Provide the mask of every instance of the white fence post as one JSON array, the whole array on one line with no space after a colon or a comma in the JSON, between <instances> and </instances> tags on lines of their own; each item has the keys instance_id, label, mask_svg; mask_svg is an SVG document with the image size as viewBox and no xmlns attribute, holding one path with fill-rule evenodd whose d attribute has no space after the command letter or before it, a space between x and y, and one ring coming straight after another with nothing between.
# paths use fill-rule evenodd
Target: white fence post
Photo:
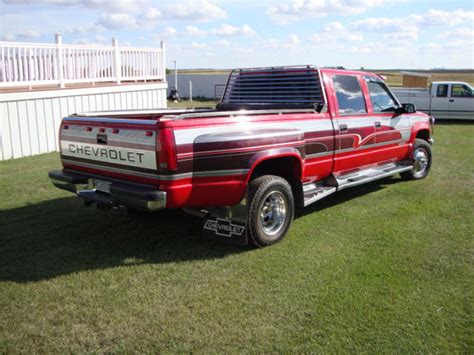
<instances>
[{"instance_id":1,"label":"white fence post","mask_svg":"<svg viewBox=\"0 0 474 355\"><path fill-rule=\"evenodd\" d=\"M59 79L60 88L64 88L65 86L64 82L63 61L62 37L61 33L56 33L55 36L55 40L57 47L57 62L56 60L57 65L58 81Z\"/></svg>"},{"instance_id":2,"label":"white fence post","mask_svg":"<svg viewBox=\"0 0 474 355\"><path fill-rule=\"evenodd\" d=\"M164 41L162 41L160 42L161 52L161 63L159 63L160 67L160 74L163 81L166 81L166 45Z\"/></svg>"},{"instance_id":3,"label":"white fence post","mask_svg":"<svg viewBox=\"0 0 474 355\"><path fill-rule=\"evenodd\" d=\"M189 81L189 98L190 102L194 101L192 99L192 81Z\"/></svg>"},{"instance_id":4,"label":"white fence post","mask_svg":"<svg viewBox=\"0 0 474 355\"><path fill-rule=\"evenodd\" d=\"M116 83L119 84L121 83L121 55L120 50L118 46L118 39L114 37L112 40L112 44L114 48L114 61L115 69Z\"/></svg>"}]
</instances>

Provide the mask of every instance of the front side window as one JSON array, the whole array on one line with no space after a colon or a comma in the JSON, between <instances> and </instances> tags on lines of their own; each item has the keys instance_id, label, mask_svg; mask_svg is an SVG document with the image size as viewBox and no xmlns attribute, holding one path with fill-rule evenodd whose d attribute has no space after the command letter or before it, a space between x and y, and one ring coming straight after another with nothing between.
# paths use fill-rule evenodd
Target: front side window
<instances>
[{"instance_id":1,"label":"front side window","mask_svg":"<svg viewBox=\"0 0 474 355\"><path fill-rule=\"evenodd\" d=\"M367 86L368 84L368 89L373 109L374 112L393 112L399 106L390 94L384 84L382 83L372 81L368 81Z\"/></svg>"},{"instance_id":2,"label":"front side window","mask_svg":"<svg viewBox=\"0 0 474 355\"><path fill-rule=\"evenodd\" d=\"M354 76L344 75L333 75L333 81L338 102L339 110L339 114L343 115L358 114L366 113L367 112L364 98L361 87L359 83L358 78Z\"/></svg>"},{"instance_id":3,"label":"front side window","mask_svg":"<svg viewBox=\"0 0 474 355\"><path fill-rule=\"evenodd\" d=\"M460 84L453 84L452 86L451 93L451 97L472 97L472 90L468 87L466 85Z\"/></svg>"},{"instance_id":4,"label":"front side window","mask_svg":"<svg viewBox=\"0 0 474 355\"><path fill-rule=\"evenodd\" d=\"M437 97L447 97L448 91L448 85L446 84L439 84L437 88Z\"/></svg>"}]
</instances>

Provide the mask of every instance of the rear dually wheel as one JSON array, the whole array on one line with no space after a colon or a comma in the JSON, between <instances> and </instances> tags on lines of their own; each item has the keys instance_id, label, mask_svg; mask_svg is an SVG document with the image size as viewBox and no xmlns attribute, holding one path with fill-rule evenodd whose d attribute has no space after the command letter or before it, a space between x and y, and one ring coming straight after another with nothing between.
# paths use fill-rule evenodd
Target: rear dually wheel
<instances>
[{"instance_id":1,"label":"rear dually wheel","mask_svg":"<svg viewBox=\"0 0 474 355\"><path fill-rule=\"evenodd\" d=\"M265 175L252 180L249 185L248 198L249 207L248 212L247 225L250 244L257 247L262 247L274 244L278 242L284 238L292 222L294 215L294 198L290 184L284 179L278 176L270 175Z\"/></svg>"}]
</instances>

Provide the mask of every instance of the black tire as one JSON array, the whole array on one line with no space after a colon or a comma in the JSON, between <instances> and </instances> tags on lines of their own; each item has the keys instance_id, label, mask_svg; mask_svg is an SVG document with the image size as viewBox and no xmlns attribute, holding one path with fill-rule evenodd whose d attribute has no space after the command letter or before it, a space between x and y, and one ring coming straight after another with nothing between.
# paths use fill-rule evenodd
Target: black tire
<instances>
[{"instance_id":1,"label":"black tire","mask_svg":"<svg viewBox=\"0 0 474 355\"><path fill-rule=\"evenodd\" d=\"M270 175L265 175L255 179L250 182L248 190L248 209L247 226L249 242L252 246L259 247L265 247L276 243L282 240L285 236L293 220L294 214L294 198L290 184L284 179L278 176Z\"/></svg>"},{"instance_id":2,"label":"black tire","mask_svg":"<svg viewBox=\"0 0 474 355\"><path fill-rule=\"evenodd\" d=\"M411 157L413 164L413 168L409 171L404 172L400 174L401 178L407 180L419 180L425 178L428 174L431 168L432 162L432 149L430 144L424 140L420 139L415 139L413 150Z\"/></svg>"}]
</instances>

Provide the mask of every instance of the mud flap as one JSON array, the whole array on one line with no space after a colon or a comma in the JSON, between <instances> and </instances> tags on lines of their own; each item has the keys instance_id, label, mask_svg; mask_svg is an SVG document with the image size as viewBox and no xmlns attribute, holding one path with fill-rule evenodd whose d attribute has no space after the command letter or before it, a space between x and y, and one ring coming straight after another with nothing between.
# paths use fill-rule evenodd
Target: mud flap
<instances>
[{"instance_id":1,"label":"mud flap","mask_svg":"<svg viewBox=\"0 0 474 355\"><path fill-rule=\"evenodd\" d=\"M246 200L244 199L237 205L229 207L212 209L207 211L208 213L204 219L203 234L206 239L216 240L222 242L244 246L248 245L247 228L246 224L247 220L247 209Z\"/></svg>"}]
</instances>

